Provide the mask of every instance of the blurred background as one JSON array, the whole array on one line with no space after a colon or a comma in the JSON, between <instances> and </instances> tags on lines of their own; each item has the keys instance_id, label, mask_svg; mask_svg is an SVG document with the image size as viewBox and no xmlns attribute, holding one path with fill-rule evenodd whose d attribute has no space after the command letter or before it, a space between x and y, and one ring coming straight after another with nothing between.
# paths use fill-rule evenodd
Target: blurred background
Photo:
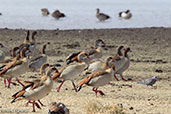
<instances>
[{"instance_id":1,"label":"blurred background","mask_svg":"<svg viewBox=\"0 0 171 114\"><path fill-rule=\"evenodd\" d=\"M1 0L0 9L0 13L3 13L0 16L0 28L5 28L5 27L14 29L18 28L29 29L58 29L56 28L63 29L91 29L98 28L96 29L103 28L130 28L153 27L171 27L171 0ZM40 13L42 8L47 8L50 13L58 9L67 16L64 18L56 19L51 16L52 15L44 16ZM102 13L108 14L111 18L101 23L96 17L96 9L99 8ZM118 12L129 9L133 15L131 19L120 19L118 16Z\"/></svg>"}]
</instances>

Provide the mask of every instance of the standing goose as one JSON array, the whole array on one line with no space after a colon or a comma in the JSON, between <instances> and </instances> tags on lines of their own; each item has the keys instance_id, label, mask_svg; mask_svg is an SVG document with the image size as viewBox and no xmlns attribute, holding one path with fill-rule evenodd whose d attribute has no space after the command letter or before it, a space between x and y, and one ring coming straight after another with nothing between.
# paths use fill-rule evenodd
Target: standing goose
<instances>
[{"instance_id":1,"label":"standing goose","mask_svg":"<svg viewBox=\"0 0 171 114\"><path fill-rule=\"evenodd\" d=\"M54 76L53 80L59 79L63 79L62 83L60 85L57 89L58 93L59 92L61 87L66 80L71 80L74 88L77 93L77 90L75 86L74 81L77 77L78 79L78 76L82 73L89 63L89 59L87 53L83 52L81 52L78 56L78 60L79 62L68 66L61 69L59 73L60 73L60 75L56 74L58 75L56 78L56 79L55 79L55 76Z\"/></svg>"},{"instance_id":2,"label":"standing goose","mask_svg":"<svg viewBox=\"0 0 171 114\"><path fill-rule=\"evenodd\" d=\"M42 49L42 53L40 57L39 55L37 58L31 60L29 65L29 69L33 71L35 71L40 68L42 64L46 63L47 59L47 56L45 51L46 49L46 45L44 45Z\"/></svg>"},{"instance_id":3,"label":"standing goose","mask_svg":"<svg viewBox=\"0 0 171 114\"><path fill-rule=\"evenodd\" d=\"M103 52L105 48L105 44L103 40L99 39L97 41L96 39L95 46L89 51L87 51L87 55L88 54L90 59L93 60L94 59L98 59L102 57L103 56ZM77 57L78 58L77 56L81 53L81 51L79 52L70 54L67 58L66 60L66 64L69 64L75 61L78 61Z\"/></svg>"},{"instance_id":4,"label":"standing goose","mask_svg":"<svg viewBox=\"0 0 171 114\"><path fill-rule=\"evenodd\" d=\"M122 52L124 49L123 45L122 47L121 45L118 49L118 50L117 54L113 56L113 63L115 67L115 71L117 72L118 70L122 68L126 61L126 57L124 56ZM115 79L118 81L119 81L117 77L115 75Z\"/></svg>"},{"instance_id":5,"label":"standing goose","mask_svg":"<svg viewBox=\"0 0 171 114\"><path fill-rule=\"evenodd\" d=\"M114 74L114 72L115 68L114 68L113 64L111 64L113 58L112 57L108 57L107 62L107 67L105 71L101 71L92 73L92 74L81 81L78 85L79 89L77 90L80 91L80 90L84 84L89 85L87 86L91 86L94 88L92 89L95 93L97 97L97 95L98 91L99 92L101 96L106 95L100 90L97 89L101 86L103 86L107 84L111 81Z\"/></svg>"},{"instance_id":6,"label":"standing goose","mask_svg":"<svg viewBox=\"0 0 171 114\"><path fill-rule=\"evenodd\" d=\"M37 101L42 105L41 101L40 103L39 101L50 93L53 86L53 81L50 75L52 71L54 71L55 70L56 72L56 68L52 67L54 68L50 68L46 73L46 75L42 76L40 80L33 81L31 82L20 91L16 93L11 97L15 98L10 102L13 103L20 100L25 99L26 99L30 101L27 103L32 103L33 107L33 112L35 112L35 105L39 108L40 108L39 104L35 101Z\"/></svg>"},{"instance_id":7,"label":"standing goose","mask_svg":"<svg viewBox=\"0 0 171 114\"><path fill-rule=\"evenodd\" d=\"M127 70L130 65L130 61L129 57L127 53L132 51L129 49L131 48L126 48L124 54L124 55L126 58L126 60L123 66L123 67L116 71L116 74L120 74L120 75L122 79L122 80L127 81L127 80L123 78L123 75L122 75L125 70Z\"/></svg>"},{"instance_id":8,"label":"standing goose","mask_svg":"<svg viewBox=\"0 0 171 114\"><path fill-rule=\"evenodd\" d=\"M96 14L97 19L99 19L99 21L104 21L110 18L110 16L106 15L108 14L100 13L100 9L98 8L95 10L97 11Z\"/></svg>"},{"instance_id":9,"label":"standing goose","mask_svg":"<svg viewBox=\"0 0 171 114\"><path fill-rule=\"evenodd\" d=\"M130 19L132 16L132 12L131 14L130 10L126 10L126 11L119 12L119 17L125 19Z\"/></svg>"},{"instance_id":10,"label":"standing goose","mask_svg":"<svg viewBox=\"0 0 171 114\"><path fill-rule=\"evenodd\" d=\"M20 51L20 55L17 56L13 61L9 63L4 67L1 69L0 73L0 77L4 77L4 81L5 87L7 87L6 84L6 78L8 82L8 88L10 88L10 84L12 80L13 77L15 77L18 83L20 83L23 87L23 85L19 80L17 77L22 74L26 72L28 69L28 63L29 61L26 55L25 56L26 51L30 50L28 48L24 48Z\"/></svg>"}]
</instances>

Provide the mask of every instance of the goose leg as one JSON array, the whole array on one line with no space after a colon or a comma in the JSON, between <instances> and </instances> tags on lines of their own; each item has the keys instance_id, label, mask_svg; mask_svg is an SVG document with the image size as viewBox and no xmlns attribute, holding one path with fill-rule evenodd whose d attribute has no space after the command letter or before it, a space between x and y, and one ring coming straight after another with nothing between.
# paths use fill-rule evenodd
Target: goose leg
<instances>
[{"instance_id":1,"label":"goose leg","mask_svg":"<svg viewBox=\"0 0 171 114\"><path fill-rule=\"evenodd\" d=\"M10 88L10 83L11 85L12 78L8 78L10 79L7 79L8 83L8 88Z\"/></svg>"},{"instance_id":2,"label":"goose leg","mask_svg":"<svg viewBox=\"0 0 171 114\"><path fill-rule=\"evenodd\" d=\"M33 106L33 112L35 112L35 101L31 102Z\"/></svg>"},{"instance_id":3,"label":"goose leg","mask_svg":"<svg viewBox=\"0 0 171 114\"><path fill-rule=\"evenodd\" d=\"M74 88L75 92L78 92L76 87L73 81L72 80L72 84Z\"/></svg>"},{"instance_id":4,"label":"goose leg","mask_svg":"<svg viewBox=\"0 0 171 114\"><path fill-rule=\"evenodd\" d=\"M97 92L99 92L101 96L102 96L106 95L100 90L97 90Z\"/></svg>"},{"instance_id":5,"label":"goose leg","mask_svg":"<svg viewBox=\"0 0 171 114\"><path fill-rule=\"evenodd\" d=\"M121 73L120 75L122 79L122 80L127 81L123 76Z\"/></svg>"},{"instance_id":6,"label":"goose leg","mask_svg":"<svg viewBox=\"0 0 171 114\"><path fill-rule=\"evenodd\" d=\"M7 87L6 82L6 78L4 78L4 83L5 89Z\"/></svg>"},{"instance_id":7,"label":"goose leg","mask_svg":"<svg viewBox=\"0 0 171 114\"><path fill-rule=\"evenodd\" d=\"M38 102L42 105L40 106L45 106L39 99Z\"/></svg>"},{"instance_id":8,"label":"goose leg","mask_svg":"<svg viewBox=\"0 0 171 114\"><path fill-rule=\"evenodd\" d=\"M57 87L57 92L59 92L61 87L65 81L64 79L58 88Z\"/></svg>"},{"instance_id":9,"label":"goose leg","mask_svg":"<svg viewBox=\"0 0 171 114\"><path fill-rule=\"evenodd\" d=\"M17 82L22 86L25 87L25 85L20 82L18 78L16 78Z\"/></svg>"},{"instance_id":10,"label":"goose leg","mask_svg":"<svg viewBox=\"0 0 171 114\"><path fill-rule=\"evenodd\" d=\"M97 88L94 87L94 88L92 89L95 93L97 97Z\"/></svg>"},{"instance_id":11,"label":"goose leg","mask_svg":"<svg viewBox=\"0 0 171 114\"><path fill-rule=\"evenodd\" d=\"M27 101L25 106L28 106L29 103L31 103L29 99L28 101Z\"/></svg>"},{"instance_id":12,"label":"goose leg","mask_svg":"<svg viewBox=\"0 0 171 114\"><path fill-rule=\"evenodd\" d=\"M114 78L118 81L119 81L115 74L114 73Z\"/></svg>"}]
</instances>

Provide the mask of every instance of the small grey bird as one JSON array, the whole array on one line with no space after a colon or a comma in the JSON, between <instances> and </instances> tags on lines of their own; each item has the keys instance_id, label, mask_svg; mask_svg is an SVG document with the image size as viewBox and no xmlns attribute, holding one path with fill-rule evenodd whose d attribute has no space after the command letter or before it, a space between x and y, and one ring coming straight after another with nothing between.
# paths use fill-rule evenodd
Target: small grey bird
<instances>
[{"instance_id":1,"label":"small grey bird","mask_svg":"<svg viewBox=\"0 0 171 114\"><path fill-rule=\"evenodd\" d=\"M153 86L156 82L158 78L157 76L153 76L153 77L147 79L137 82L139 84L143 84L149 86Z\"/></svg>"}]
</instances>

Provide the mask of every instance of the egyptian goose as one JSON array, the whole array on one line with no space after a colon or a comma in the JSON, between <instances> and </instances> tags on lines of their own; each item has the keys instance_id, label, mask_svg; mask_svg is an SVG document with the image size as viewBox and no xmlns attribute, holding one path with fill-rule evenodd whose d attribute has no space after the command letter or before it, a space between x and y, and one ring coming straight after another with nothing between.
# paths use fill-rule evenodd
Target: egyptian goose
<instances>
[{"instance_id":1,"label":"egyptian goose","mask_svg":"<svg viewBox=\"0 0 171 114\"><path fill-rule=\"evenodd\" d=\"M37 52L36 48L36 44L35 35L38 33L35 31L33 31L31 36L31 40L29 44L31 46L29 48L32 53L34 54L35 52L36 50Z\"/></svg>"},{"instance_id":2,"label":"egyptian goose","mask_svg":"<svg viewBox=\"0 0 171 114\"><path fill-rule=\"evenodd\" d=\"M116 74L119 74L121 76L122 80L127 81L127 80L123 78L123 75L122 75L125 70L127 70L130 65L130 61L129 57L127 53L132 51L129 49L131 48L126 48L124 54L124 55L126 58L125 57L125 62L123 66L122 65L122 69L121 67L120 69L116 71Z\"/></svg>"},{"instance_id":3,"label":"egyptian goose","mask_svg":"<svg viewBox=\"0 0 171 114\"><path fill-rule=\"evenodd\" d=\"M126 10L126 11L119 12L119 17L125 19L130 19L132 16L132 12L131 14L130 10Z\"/></svg>"},{"instance_id":4,"label":"egyptian goose","mask_svg":"<svg viewBox=\"0 0 171 114\"><path fill-rule=\"evenodd\" d=\"M96 14L97 19L99 19L99 21L104 21L110 18L110 16L106 14L102 13L100 13L100 9L98 8L95 10L97 11Z\"/></svg>"},{"instance_id":5,"label":"egyptian goose","mask_svg":"<svg viewBox=\"0 0 171 114\"><path fill-rule=\"evenodd\" d=\"M40 80L36 80L31 82L32 81L27 81L25 82L29 84L27 85L23 88L23 89L16 93L11 97L15 98L10 102L13 103L20 100L25 99L30 101L27 103L32 103L33 107L33 112L35 112L35 105L39 108L40 108L39 104L35 101L37 101L42 105L44 105L40 102L40 98L41 99L45 97L50 93L53 86L53 81L50 74L51 74L51 72L55 70L55 71L58 70L54 67L51 68L47 70L46 75L42 76Z\"/></svg>"},{"instance_id":6,"label":"egyptian goose","mask_svg":"<svg viewBox=\"0 0 171 114\"><path fill-rule=\"evenodd\" d=\"M42 49L42 53L41 56L39 56L31 60L30 61L29 68L30 70L35 71L40 68L42 64L46 63L47 59L47 56L45 51L46 49L46 45L44 45Z\"/></svg>"},{"instance_id":7,"label":"egyptian goose","mask_svg":"<svg viewBox=\"0 0 171 114\"><path fill-rule=\"evenodd\" d=\"M103 52L105 48L105 44L103 40L99 39L97 41L96 39L95 46L89 51L87 51L87 53L89 56L90 60L97 59L101 58L103 56ZM66 64L69 64L75 61L79 61L77 60L77 56L82 52L79 52L71 54L66 58Z\"/></svg>"},{"instance_id":8,"label":"egyptian goose","mask_svg":"<svg viewBox=\"0 0 171 114\"><path fill-rule=\"evenodd\" d=\"M66 80L71 80L74 88L77 93L77 90L75 86L74 81L84 70L88 65L90 60L89 59L88 54L84 52L82 52L76 57L78 57L78 61L80 62L73 64L72 64L66 67L64 67L60 70L58 74L57 73L55 78L55 76L52 76L53 80L59 79L63 79L62 83L60 85L57 89L57 91L58 93L60 89L63 84Z\"/></svg>"},{"instance_id":9,"label":"egyptian goose","mask_svg":"<svg viewBox=\"0 0 171 114\"><path fill-rule=\"evenodd\" d=\"M80 90L84 84L89 85L87 86L91 86L94 88L92 89L95 93L97 97L97 95L98 91L100 94L101 95L106 95L100 90L97 89L101 86L103 86L107 84L111 81L114 74L114 71L115 69L112 63L112 59L113 59L112 57L108 57L107 60L107 67L105 71L101 71L92 73L91 75L85 78L81 81L80 82L78 85L79 89L77 90L80 91Z\"/></svg>"},{"instance_id":10,"label":"egyptian goose","mask_svg":"<svg viewBox=\"0 0 171 114\"><path fill-rule=\"evenodd\" d=\"M98 60L91 63L86 71L86 73L90 73L95 72L102 71L106 69L106 65L108 58L106 58L105 61L101 60ZM121 45L118 49L117 55L114 56L123 56L122 51L124 47L122 46Z\"/></svg>"},{"instance_id":11,"label":"egyptian goose","mask_svg":"<svg viewBox=\"0 0 171 114\"><path fill-rule=\"evenodd\" d=\"M118 70L122 68L126 61L126 57L124 56L122 52L124 49L123 45L122 47L121 45L118 49L118 50L117 54L113 56L113 63L115 67L115 71L117 72ZM115 75L115 79L118 81L119 81L117 77Z\"/></svg>"},{"instance_id":12,"label":"egyptian goose","mask_svg":"<svg viewBox=\"0 0 171 114\"><path fill-rule=\"evenodd\" d=\"M60 12L59 10L56 10L51 14L53 18L54 17L56 19L58 19L62 17L65 17L65 14Z\"/></svg>"},{"instance_id":13,"label":"egyptian goose","mask_svg":"<svg viewBox=\"0 0 171 114\"><path fill-rule=\"evenodd\" d=\"M45 16L49 15L49 12L47 8L42 8L41 11L43 16Z\"/></svg>"},{"instance_id":14,"label":"egyptian goose","mask_svg":"<svg viewBox=\"0 0 171 114\"><path fill-rule=\"evenodd\" d=\"M26 51L30 51L29 50L28 48L23 48L20 52L20 54L14 59L13 60L13 61L9 63L1 69L0 70L0 77L3 77L4 79L4 83L5 87L7 87L6 84L6 78L8 82L8 88L10 88L10 84L13 82L11 82L13 77L15 77L17 81L17 82L23 86L23 85L19 80L17 77L22 74L26 72L28 69L28 63L29 61L27 56L25 55Z\"/></svg>"}]
</instances>

